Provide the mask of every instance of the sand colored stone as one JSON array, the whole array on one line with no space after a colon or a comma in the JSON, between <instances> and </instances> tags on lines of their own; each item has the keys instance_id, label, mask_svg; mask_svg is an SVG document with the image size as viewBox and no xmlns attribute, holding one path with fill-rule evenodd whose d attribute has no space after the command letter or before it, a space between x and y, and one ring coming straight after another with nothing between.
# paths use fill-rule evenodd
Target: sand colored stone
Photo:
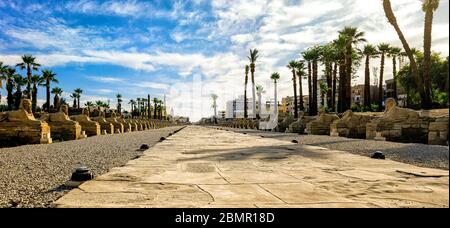
<instances>
[{"instance_id":1,"label":"sand colored stone","mask_svg":"<svg viewBox=\"0 0 450 228\"><path fill-rule=\"evenodd\" d=\"M86 135L90 137L91 136L97 136L101 134L101 129L100 124L96 122L91 120L88 115L88 113L86 109L83 109L83 114L78 115L70 116L70 119L77 122L81 125L82 131L85 131Z\"/></svg>"},{"instance_id":2,"label":"sand colored stone","mask_svg":"<svg viewBox=\"0 0 450 228\"><path fill-rule=\"evenodd\" d=\"M31 100L27 99L23 99L18 110L8 112L0 113L0 146L14 146L28 144L48 144L52 142L50 127L47 122L35 119L32 112L31 107Z\"/></svg>"},{"instance_id":3,"label":"sand colored stone","mask_svg":"<svg viewBox=\"0 0 450 228\"><path fill-rule=\"evenodd\" d=\"M389 160L377 160L348 153L312 146L305 146L275 139L266 138L195 126L189 126L146 151L140 158L128 162L126 166L114 168L109 172L79 186L55 202L55 207L200 207L204 208L217 207L393 207L449 207L448 171L436 169L422 168Z\"/></svg>"},{"instance_id":4,"label":"sand colored stone","mask_svg":"<svg viewBox=\"0 0 450 228\"><path fill-rule=\"evenodd\" d=\"M80 139L81 133L81 125L77 122L70 119L68 115L68 105L61 105L60 111L56 113L52 113L41 116L40 120L48 122L51 129L51 134L53 139L61 140L66 141Z\"/></svg>"},{"instance_id":5,"label":"sand colored stone","mask_svg":"<svg viewBox=\"0 0 450 228\"><path fill-rule=\"evenodd\" d=\"M366 138L366 125L382 113L355 113L349 110L344 113L342 118L334 121L330 126L330 136L337 136L353 138Z\"/></svg>"}]
</instances>

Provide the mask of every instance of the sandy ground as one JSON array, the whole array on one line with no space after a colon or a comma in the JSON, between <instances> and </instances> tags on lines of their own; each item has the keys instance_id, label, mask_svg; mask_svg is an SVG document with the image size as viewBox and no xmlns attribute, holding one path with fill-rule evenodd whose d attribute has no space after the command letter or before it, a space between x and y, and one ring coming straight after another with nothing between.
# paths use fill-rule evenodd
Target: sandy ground
<instances>
[{"instance_id":1,"label":"sandy ground","mask_svg":"<svg viewBox=\"0 0 450 228\"><path fill-rule=\"evenodd\" d=\"M138 159L128 162L125 166L116 168L92 181L86 182L59 199L53 206L58 207L241 207L400 207L449 207L449 185L448 170L424 168L388 160L378 160L345 152L313 146L296 144L283 140L240 134L232 132L194 126L190 126L144 152L143 156Z\"/></svg>"}]
</instances>

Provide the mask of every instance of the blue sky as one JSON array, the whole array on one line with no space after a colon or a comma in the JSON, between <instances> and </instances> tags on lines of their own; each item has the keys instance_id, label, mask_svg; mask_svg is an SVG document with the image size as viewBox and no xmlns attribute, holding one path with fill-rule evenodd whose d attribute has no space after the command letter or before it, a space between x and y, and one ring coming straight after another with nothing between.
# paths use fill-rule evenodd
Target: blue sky
<instances>
[{"instance_id":1,"label":"blue sky","mask_svg":"<svg viewBox=\"0 0 450 228\"><path fill-rule=\"evenodd\" d=\"M212 114L210 93L219 94L219 110L225 109L225 102L243 93L243 70L247 60L248 49L257 47L262 53L257 65L256 83L264 86L267 92L264 97L269 99L273 92L269 77L271 72L277 71L281 73L280 92L282 96L292 95L291 77L286 65L289 60L299 58L299 54L307 47L331 41L344 26L356 26L365 33L370 43L388 42L399 46L398 38L384 17L380 0L357 1L353 0L338 0L334 1L320 0L251 0L247 1L205 0L192 0L188 1L170 0L139 1L135 0L104 1L94 0L70 1L21 1L1 0L0 8L0 61L12 65L20 61L20 54L34 54L43 66L56 72L65 96L68 100L72 90L79 87L83 89L82 101L109 100L115 106L115 94L122 93L127 104L129 99L149 95L161 98L166 94L168 106L174 109L174 114L189 116L195 120ZM420 8L421 2L417 0L399 0L392 3L403 30L412 46L420 48L423 29L423 13ZM448 56L448 26L448 0L441 1L441 5L436 13L433 36L433 48ZM43 91L39 96L40 103L45 99ZM387 65L386 74L389 79L391 70ZM361 83L362 79L356 79L354 83ZM378 64L376 59L373 66Z\"/></svg>"}]
</instances>

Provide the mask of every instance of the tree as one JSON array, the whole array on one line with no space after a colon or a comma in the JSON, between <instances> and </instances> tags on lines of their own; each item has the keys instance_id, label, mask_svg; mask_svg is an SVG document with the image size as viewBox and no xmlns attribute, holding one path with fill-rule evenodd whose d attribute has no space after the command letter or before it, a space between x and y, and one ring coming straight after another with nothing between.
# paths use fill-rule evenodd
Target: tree
<instances>
[{"instance_id":1,"label":"tree","mask_svg":"<svg viewBox=\"0 0 450 228\"><path fill-rule=\"evenodd\" d=\"M389 22L394 28L398 36L409 59L411 68L412 75L413 75L417 82L417 87L418 87L422 102L422 106L424 109L427 105L426 104L427 100L426 95L424 91L422 78L420 78L419 72L416 60L415 61L414 55L399 26L395 15L392 9L390 0L382 0L383 2L383 8L386 16Z\"/></svg>"},{"instance_id":2,"label":"tree","mask_svg":"<svg viewBox=\"0 0 450 228\"><path fill-rule=\"evenodd\" d=\"M320 56L320 46L315 46L310 48L307 51L303 53L303 58L310 63L308 67L309 72L311 67L312 69L312 75L311 77L312 79L311 94L309 95L311 98L309 106L309 115L312 116L316 116L318 112L317 107L318 105L317 100L318 84L317 86L318 72L318 63ZM309 66L311 65L312 67Z\"/></svg>"},{"instance_id":3,"label":"tree","mask_svg":"<svg viewBox=\"0 0 450 228\"><path fill-rule=\"evenodd\" d=\"M343 104L344 111L350 109L351 101L351 82L353 70L353 45L356 45L362 42L366 42L366 39L364 37L365 33L360 31L355 27L344 27L344 30L339 31L339 35L346 41L345 52L345 71L346 75L345 77L345 81L341 81L341 83L345 83L345 97L341 97L344 99Z\"/></svg>"},{"instance_id":4,"label":"tree","mask_svg":"<svg viewBox=\"0 0 450 228\"><path fill-rule=\"evenodd\" d=\"M250 61L250 67L252 83L252 102L253 118L256 118L256 97L255 84L255 80L254 76L256 65L256 61L257 61L259 57L258 53L260 52L256 49L252 49L254 50L250 50L250 54L248 57L248 58Z\"/></svg>"},{"instance_id":5,"label":"tree","mask_svg":"<svg viewBox=\"0 0 450 228\"><path fill-rule=\"evenodd\" d=\"M296 71L298 66L298 62L294 60L291 60L287 66L291 71L293 75L292 79L293 83L294 95L294 118L298 119L298 105L297 92L297 88Z\"/></svg>"},{"instance_id":6,"label":"tree","mask_svg":"<svg viewBox=\"0 0 450 228\"><path fill-rule=\"evenodd\" d=\"M277 115L278 115L278 109L277 92L277 82L280 78L280 77L279 73L275 72L271 74L271 78L274 82L274 114Z\"/></svg>"},{"instance_id":7,"label":"tree","mask_svg":"<svg viewBox=\"0 0 450 228\"><path fill-rule=\"evenodd\" d=\"M338 94L338 107L337 111L341 113L346 111L350 105L351 104L348 104L349 101L345 99L347 91L345 82L347 81L346 77L345 52L346 54L347 39L343 35L339 35L338 38L333 41L333 46L335 47L337 56L337 60L335 64L335 65L338 65L339 73L339 77L335 78L339 83ZM336 66L334 67L337 68Z\"/></svg>"},{"instance_id":8,"label":"tree","mask_svg":"<svg viewBox=\"0 0 450 228\"><path fill-rule=\"evenodd\" d=\"M27 80L20 75L16 74L14 77L14 83L16 87L16 91L14 95L14 103L15 109L18 109L20 107L20 103L22 99L23 95L22 91L22 87L26 85L27 84Z\"/></svg>"},{"instance_id":9,"label":"tree","mask_svg":"<svg viewBox=\"0 0 450 228\"><path fill-rule=\"evenodd\" d=\"M218 96L215 94L211 94L211 99L212 97L213 102L212 106L214 110L214 121L216 124L217 112L217 102L216 104Z\"/></svg>"},{"instance_id":10,"label":"tree","mask_svg":"<svg viewBox=\"0 0 450 228\"><path fill-rule=\"evenodd\" d=\"M153 98L154 108L154 119L157 119L157 111L158 107L159 99L155 98Z\"/></svg>"},{"instance_id":11,"label":"tree","mask_svg":"<svg viewBox=\"0 0 450 228\"><path fill-rule=\"evenodd\" d=\"M327 87L326 96L327 94L327 106L332 107L334 105L332 100L333 98L332 93L333 95L333 62L335 62L338 57L337 55L337 51L335 46L333 43L329 43L320 47L320 60L323 64L325 67L325 72Z\"/></svg>"},{"instance_id":12,"label":"tree","mask_svg":"<svg viewBox=\"0 0 450 228\"><path fill-rule=\"evenodd\" d=\"M0 62L0 103L1 105L2 96L1 91L3 88L3 81L6 81L7 79L7 78L6 74L8 66L4 65L3 66L3 62Z\"/></svg>"},{"instance_id":13,"label":"tree","mask_svg":"<svg viewBox=\"0 0 450 228\"><path fill-rule=\"evenodd\" d=\"M431 109L432 103L431 95L432 91L430 90L432 89L430 72L431 66L431 56L432 34L432 27L434 12L439 6L439 0L423 0L422 9L425 13L424 28L424 67L423 71L424 91L425 100L421 102L423 103L422 106L425 109Z\"/></svg>"},{"instance_id":14,"label":"tree","mask_svg":"<svg viewBox=\"0 0 450 228\"><path fill-rule=\"evenodd\" d=\"M91 107L95 106L94 105L94 103L90 101L87 102L83 105L88 108L88 117L90 115L91 111Z\"/></svg>"},{"instance_id":15,"label":"tree","mask_svg":"<svg viewBox=\"0 0 450 228\"><path fill-rule=\"evenodd\" d=\"M131 99L128 104L130 104L131 110L132 119L134 116L135 110L134 106L135 108L136 102L136 101L132 99Z\"/></svg>"},{"instance_id":16,"label":"tree","mask_svg":"<svg viewBox=\"0 0 450 228\"><path fill-rule=\"evenodd\" d=\"M309 113L311 113L310 108L311 110L312 104L312 67L313 53L312 54L311 50L307 50L302 53L303 60L307 61L308 75L307 79L308 83L308 96L309 100L308 101L309 109Z\"/></svg>"},{"instance_id":17,"label":"tree","mask_svg":"<svg viewBox=\"0 0 450 228\"><path fill-rule=\"evenodd\" d=\"M77 100L78 94L74 92L69 96L73 99L73 108L77 108Z\"/></svg>"},{"instance_id":18,"label":"tree","mask_svg":"<svg viewBox=\"0 0 450 228\"><path fill-rule=\"evenodd\" d=\"M9 111L13 110L14 104L14 96L13 92L14 86L14 78L21 75L19 75L17 74L15 69L11 67L7 67L6 70L6 83L7 97L7 101L8 109Z\"/></svg>"},{"instance_id":19,"label":"tree","mask_svg":"<svg viewBox=\"0 0 450 228\"><path fill-rule=\"evenodd\" d=\"M384 75L385 59L386 55L390 50L391 48L389 44L387 43L382 43L378 45L378 50L381 56L380 72L379 79L379 86L378 91L379 89L378 98L378 105L379 111L382 111L383 107L383 79Z\"/></svg>"},{"instance_id":20,"label":"tree","mask_svg":"<svg viewBox=\"0 0 450 228\"><path fill-rule=\"evenodd\" d=\"M83 92L84 91L80 88L77 88L73 91L78 95L76 96L77 100L77 106L76 108L80 109L80 101L81 95Z\"/></svg>"},{"instance_id":21,"label":"tree","mask_svg":"<svg viewBox=\"0 0 450 228\"><path fill-rule=\"evenodd\" d=\"M61 99L60 97L63 91L62 89L58 87L54 87L51 92L53 95L54 93L54 106L55 110L59 110L61 105Z\"/></svg>"},{"instance_id":22,"label":"tree","mask_svg":"<svg viewBox=\"0 0 450 228\"><path fill-rule=\"evenodd\" d=\"M259 118L261 116L262 102L261 97L263 93L265 93L263 86L259 85L256 86L256 91L258 98L258 114Z\"/></svg>"},{"instance_id":23,"label":"tree","mask_svg":"<svg viewBox=\"0 0 450 228\"><path fill-rule=\"evenodd\" d=\"M36 62L36 58L31 55L24 55L20 58L22 59L22 63L17 64L16 66L21 68L22 70L26 69L27 71L27 98L31 99L31 85L32 71L38 71L40 66L40 64Z\"/></svg>"},{"instance_id":24,"label":"tree","mask_svg":"<svg viewBox=\"0 0 450 228\"><path fill-rule=\"evenodd\" d=\"M366 57L365 66L365 74L364 93L364 106L366 107L370 107L371 105L371 95L370 88L371 90L370 81L370 59L373 58L377 58L379 53L376 47L370 44L366 44L361 54L365 56Z\"/></svg>"},{"instance_id":25,"label":"tree","mask_svg":"<svg viewBox=\"0 0 450 228\"><path fill-rule=\"evenodd\" d=\"M306 76L305 68L305 64L304 61L299 61L297 65L297 75L299 79L299 94L300 98L299 107L300 110L304 111L303 93L303 89L302 78Z\"/></svg>"},{"instance_id":26,"label":"tree","mask_svg":"<svg viewBox=\"0 0 450 228\"><path fill-rule=\"evenodd\" d=\"M49 70L45 69L47 70L43 70L42 73L43 80L45 80L46 94L46 106L47 104L46 111L49 112L50 112L50 89L51 83L59 83L57 79L56 80L56 75L53 71Z\"/></svg>"},{"instance_id":27,"label":"tree","mask_svg":"<svg viewBox=\"0 0 450 228\"><path fill-rule=\"evenodd\" d=\"M402 49L397 47L391 47L387 54L392 60L393 68L393 82L394 80L393 87L393 98L396 100L398 100L397 83L397 57L401 55Z\"/></svg>"},{"instance_id":28,"label":"tree","mask_svg":"<svg viewBox=\"0 0 450 228\"><path fill-rule=\"evenodd\" d=\"M116 96L117 100L117 110L119 115L121 115L122 111L121 110L121 103L123 102L122 97L122 96L119 92Z\"/></svg>"},{"instance_id":29,"label":"tree","mask_svg":"<svg viewBox=\"0 0 450 228\"><path fill-rule=\"evenodd\" d=\"M247 64L245 67L245 81L244 98L244 118L247 119L248 117L248 109L247 105L248 107L247 98L247 89L248 79L249 67Z\"/></svg>"},{"instance_id":30,"label":"tree","mask_svg":"<svg viewBox=\"0 0 450 228\"><path fill-rule=\"evenodd\" d=\"M38 85L41 85L39 84L43 83L43 78L39 75L33 75L31 79L32 85L33 83L32 94L32 111L35 112L36 112L37 103Z\"/></svg>"}]
</instances>

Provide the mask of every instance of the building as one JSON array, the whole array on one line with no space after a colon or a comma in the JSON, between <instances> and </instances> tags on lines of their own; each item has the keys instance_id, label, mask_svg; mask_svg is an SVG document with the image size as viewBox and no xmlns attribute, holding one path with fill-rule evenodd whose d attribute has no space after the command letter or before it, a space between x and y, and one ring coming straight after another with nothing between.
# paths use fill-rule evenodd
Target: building
<instances>
[{"instance_id":1,"label":"building","mask_svg":"<svg viewBox=\"0 0 450 228\"><path fill-rule=\"evenodd\" d=\"M407 97L407 95L404 88L398 83L397 84L397 95L398 101L397 99L398 105L403 106L405 105ZM394 97L394 80L392 79L390 79L385 81L386 85L386 88L384 92L385 93L385 97L386 99L389 98Z\"/></svg>"},{"instance_id":2,"label":"building","mask_svg":"<svg viewBox=\"0 0 450 228\"><path fill-rule=\"evenodd\" d=\"M358 85L352 86L351 91L351 97L352 101L351 104L354 105L354 104L359 105L364 105L364 88L365 88L364 84L360 84ZM378 102L378 95L379 91L378 90L378 86L375 86L371 85L370 87L371 101L372 105L373 103L377 104Z\"/></svg>"},{"instance_id":3,"label":"building","mask_svg":"<svg viewBox=\"0 0 450 228\"><path fill-rule=\"evenodd\" d=\"M242 95L237 98L237 99L230 101L227 102L225 114L225 118L229 119L234 118L244 118L244 109L245 105L244 100L244 96ZM252 100L248 98L247 99L247 111L248 117L252 117L253 113L252 108Z\"/></svg>"},{"instance_id":4,"label":"building","mask_svg":"<svg viewBox=\"0 0 450 228\"><path fill-rule=\"evenodd\" d=\"M220 119L225 119L226 117L226 111L219 111L218 114L217 118Z\"/></svg>"}]
</instances>

